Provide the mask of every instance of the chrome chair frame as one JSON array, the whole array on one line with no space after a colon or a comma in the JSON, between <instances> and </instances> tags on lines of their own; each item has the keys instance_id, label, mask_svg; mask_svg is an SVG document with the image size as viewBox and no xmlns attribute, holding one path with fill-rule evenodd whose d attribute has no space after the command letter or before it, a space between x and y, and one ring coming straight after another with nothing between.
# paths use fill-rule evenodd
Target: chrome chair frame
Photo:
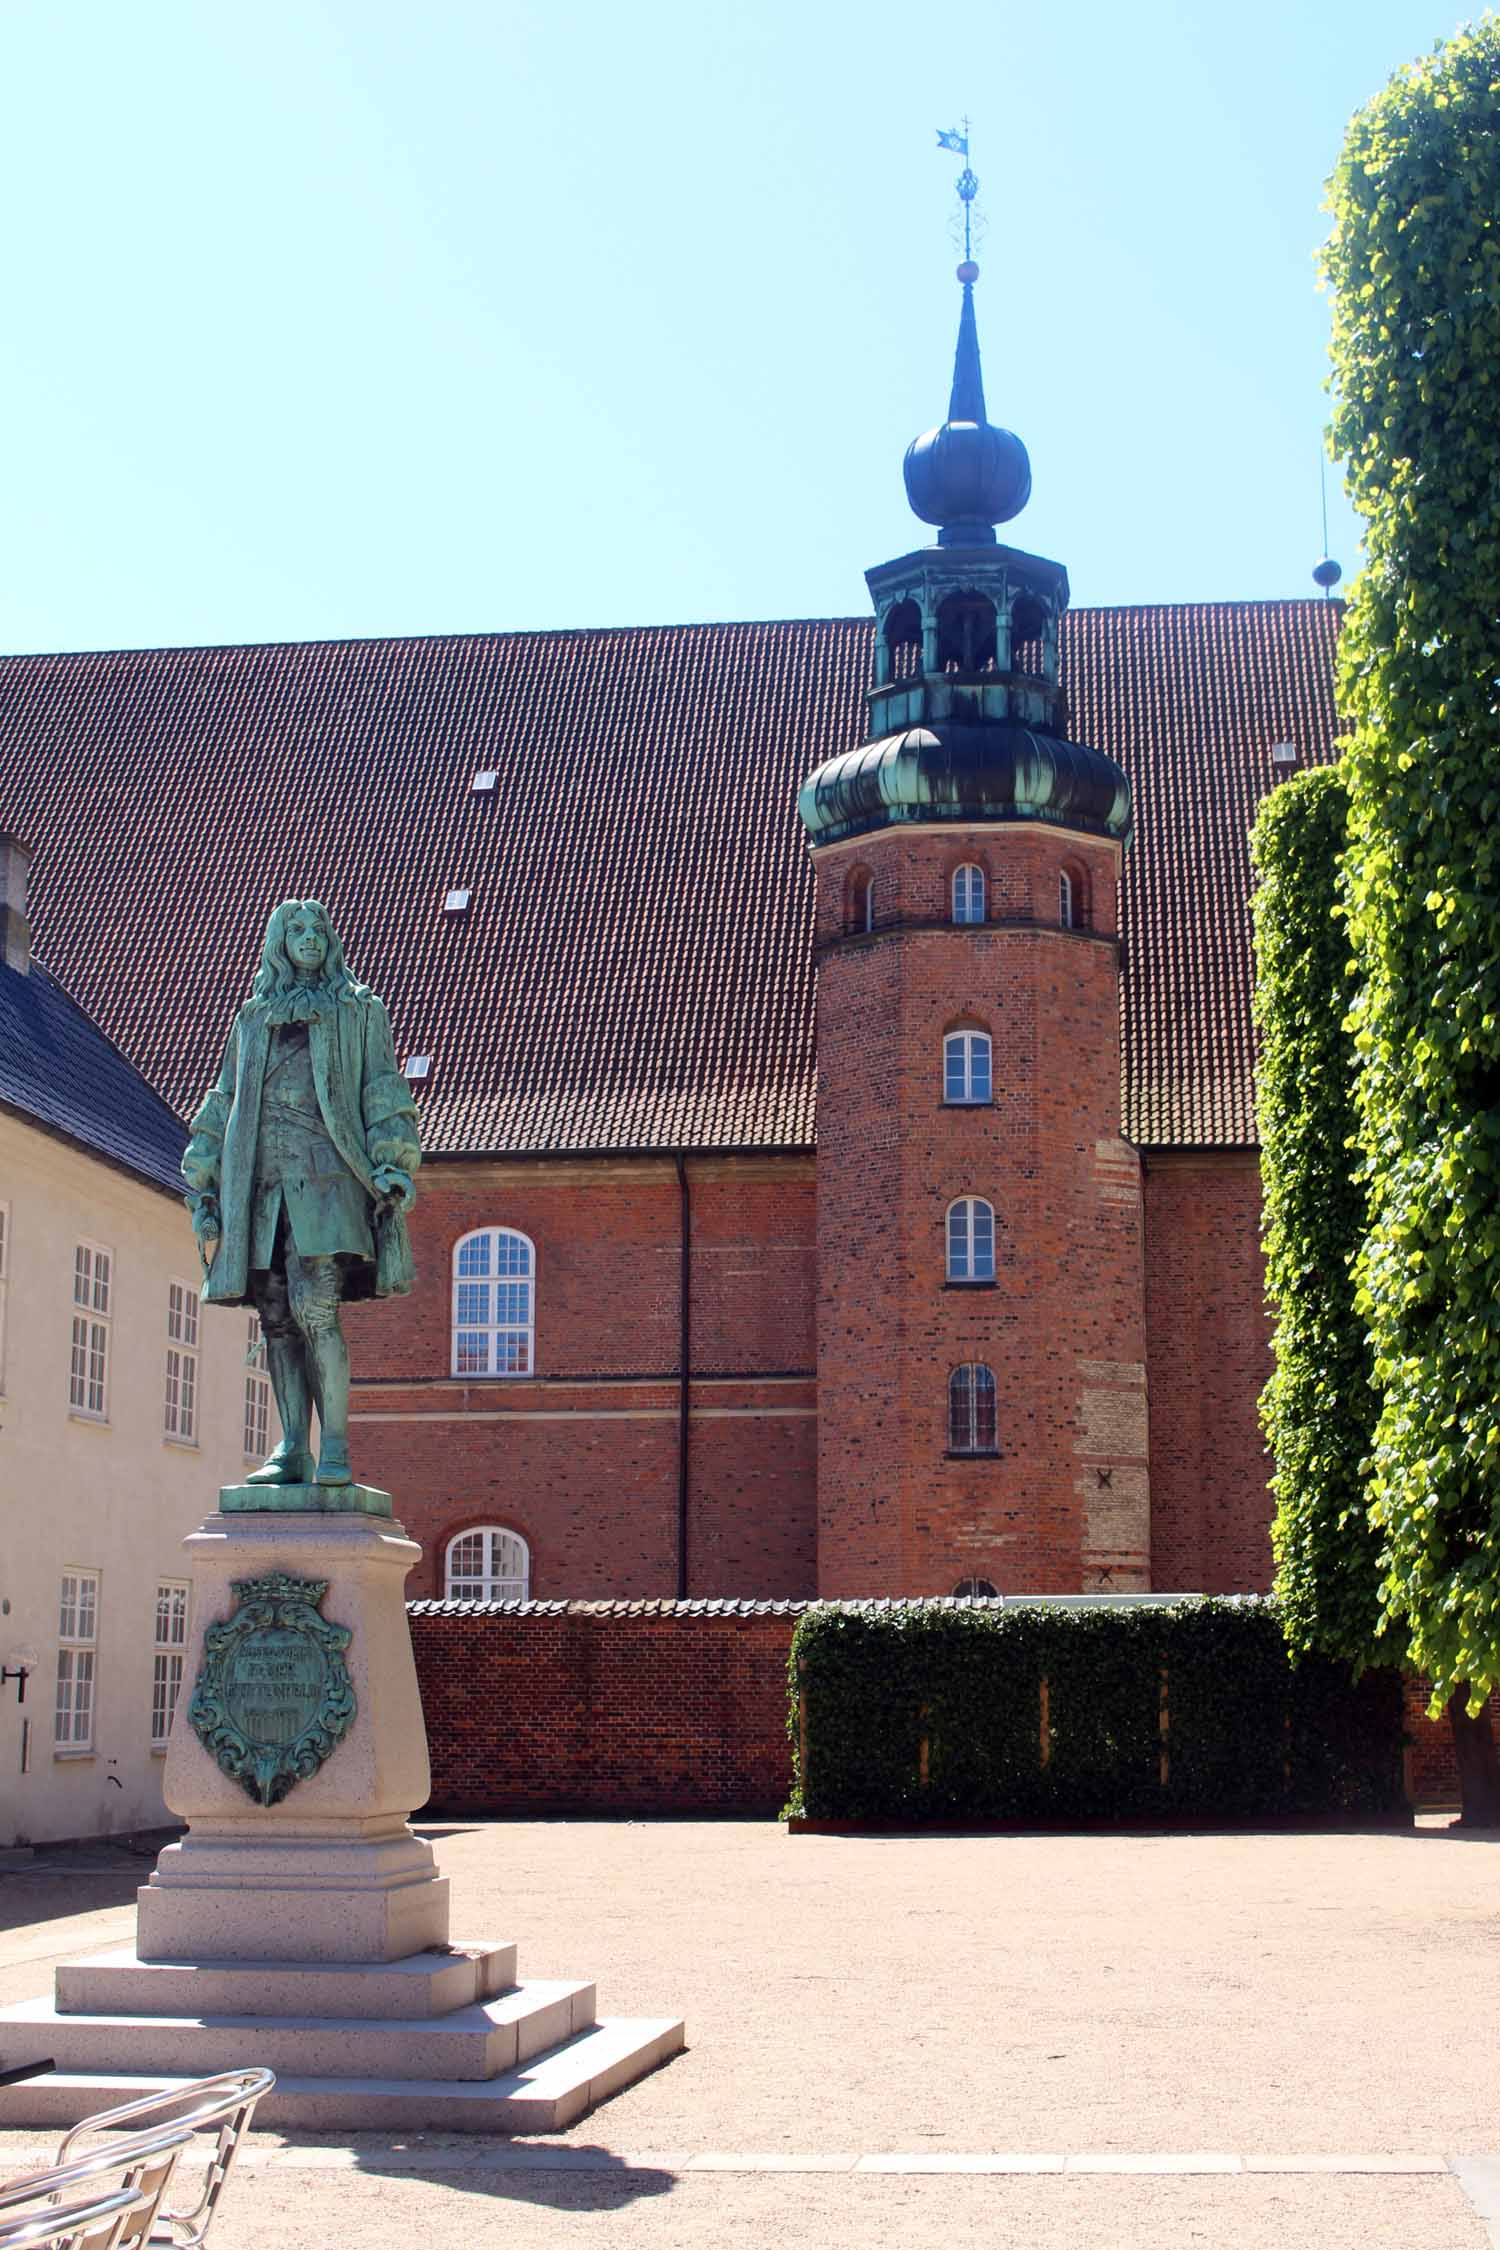
<instances>
[{"instance_id":1,"label":"chrome chair frame","mask_svg":"<svg viewBox=\"0 0 1500 2250\"><path fill-rule=\"evenodd\" d=\"M39 2212L0 2222L0 2250L116 2250L124 2220L144 2207L149 2199L142 2191L126 2187L90 2197L81 2202L60 2208L53 2206Z\"/></svg>"},{"instance_id":2,"label":"chrome chair frame","mask_svg":"<svg viewBox=\"0 0 1500 2250\"><path fill-rule=\"evenodd\" d=\"M87 2186L110 2174L124 2175L118 2191L128 2197L116 2220L101 2231L77 2234L78 2244L92 2250L125 2250L125 2246L146 2245L182 2152L193 2138L189 2126L168 2124L149 2132L121 2136L113 2145L0 2185L0 2224L7 2208L43 2202L52 2207L21 2215L29 2226L44 2229L35 2239L45 2244L49 2239L44 2227L52 2213L79 2226L76 2210L57 2213L59 2201L69 2188ZM28 2240L17 2221L16 2231L21 2242Z\"/></svg>"},{"instance_id":3,"label":"chrome chair frame","mask_svg":"<svg viewBox=\"0 0 1500 2250\"><path fill-rule=\"evenodd\" d=\"M57 2161L64 2164L75 2144L85 2137L155 2116L164 2129L181 2127L188 2135L218 2129L197 2200L184 2210L157 2209L148 2241L177 2250L202 2250L241 2141L251 2123L257 2103L275 2086L274 2072L262 2067L227 2072L146 2095L83 2119L65 2135L58 2148Z\"/></svg>"}]
</instances>

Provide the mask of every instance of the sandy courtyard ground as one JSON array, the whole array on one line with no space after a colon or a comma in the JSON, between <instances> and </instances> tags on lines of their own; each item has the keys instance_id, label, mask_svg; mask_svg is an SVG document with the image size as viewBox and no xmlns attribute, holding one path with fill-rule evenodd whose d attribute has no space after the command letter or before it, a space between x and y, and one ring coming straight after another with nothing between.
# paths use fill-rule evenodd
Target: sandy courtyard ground
<instances>
[{"instance_id":1,"label":"sandy courtyard ground","mask_svg":"<svg viewBox=\"0 0 1500 2250\"><path fill-rule=\"evenodd\" d=\"M429 1829L453 1886L455 1938L519 1939L522 1974L594 1976L602 2014L684 2014L688 2052L548 2144L259 2137L213 2236L217 2250L578 2243L866 2245L948 2233L995 2245L1397 2246L1410 2250L1500 2242L1500 2165L1449 2163L1500 2151L1500 1841L1425 1823L1410 1834L791 1838L771 1824L552 1822ZM0 2002L47 1990L57 1959L132 1938L132 1890L151 1862L96 1848L0 1875ZM1032 2173L945 2169L948 2159L1031 2156L1069 2166ZM13 2172L41 2153L39 2134L0 2135L0 2167ZM1165 2170L1173 2157L1216 2169Z\"/></svg>"}]
</instances>

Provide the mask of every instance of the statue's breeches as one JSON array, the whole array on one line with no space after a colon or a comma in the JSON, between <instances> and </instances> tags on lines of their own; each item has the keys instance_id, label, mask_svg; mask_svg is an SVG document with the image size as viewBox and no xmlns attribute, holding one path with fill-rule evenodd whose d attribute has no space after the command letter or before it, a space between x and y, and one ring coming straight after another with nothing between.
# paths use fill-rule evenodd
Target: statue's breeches
<instances>
[{"instance_id":1,"label":"statue's breeches","mask_svg":"<svg viewBox=\"0 0 1500 2250\"><path fill-rule=\"evenodd\" d=\"M285 1208L292 1241L301 1259L348 1255L374 1261L370 1198L325 1134L298 1118L276 1115L268 1103L263 1113L256 1155L249 1263L252 1270L271 1268L280 1211Z\"/></svg>"}]
</instances>

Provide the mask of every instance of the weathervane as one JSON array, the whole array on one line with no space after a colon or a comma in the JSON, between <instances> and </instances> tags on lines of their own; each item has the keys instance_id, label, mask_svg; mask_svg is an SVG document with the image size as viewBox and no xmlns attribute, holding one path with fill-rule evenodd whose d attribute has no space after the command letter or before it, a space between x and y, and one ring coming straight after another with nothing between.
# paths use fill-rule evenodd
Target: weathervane
<instances>
[{"instance_id":1,"label":"weathervane","mask_svg":"<svg viewBox=\"0 0 1500 2250\"><path fill-rule=\"evenodd\" d=\"M970 144L969 140L970 122L966 114L961 121L961 129L937 129L937 145L942 150L960 154L964 159L964 167L956 182L956 191L962 205L964 238L964 259L966 263L972 262L972 231L973 205L978 192L979 182L969 163Z\"/></svg>"}]
</instances>

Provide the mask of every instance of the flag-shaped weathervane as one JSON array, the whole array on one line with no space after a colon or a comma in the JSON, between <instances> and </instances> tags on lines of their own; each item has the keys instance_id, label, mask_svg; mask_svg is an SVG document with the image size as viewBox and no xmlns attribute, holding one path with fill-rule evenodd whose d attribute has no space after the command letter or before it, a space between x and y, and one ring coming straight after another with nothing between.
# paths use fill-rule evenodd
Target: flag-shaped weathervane
<instances>
[{"instance_id":1,"label":"flag-shaped weathervane","mask_svg":"<svg viewBox=\"0 0 1500 2250\"><path fill-rule=\"evenodd\" d=\"M979 183L969 164L969 120L966 115L961 121L961 128L937 129L937 144L940 150L960 154L964 160L964 168L955 185L962 206L964 222L964 258L967 263L972 256L971 214Z\"/></svg>"}]
</instances>

